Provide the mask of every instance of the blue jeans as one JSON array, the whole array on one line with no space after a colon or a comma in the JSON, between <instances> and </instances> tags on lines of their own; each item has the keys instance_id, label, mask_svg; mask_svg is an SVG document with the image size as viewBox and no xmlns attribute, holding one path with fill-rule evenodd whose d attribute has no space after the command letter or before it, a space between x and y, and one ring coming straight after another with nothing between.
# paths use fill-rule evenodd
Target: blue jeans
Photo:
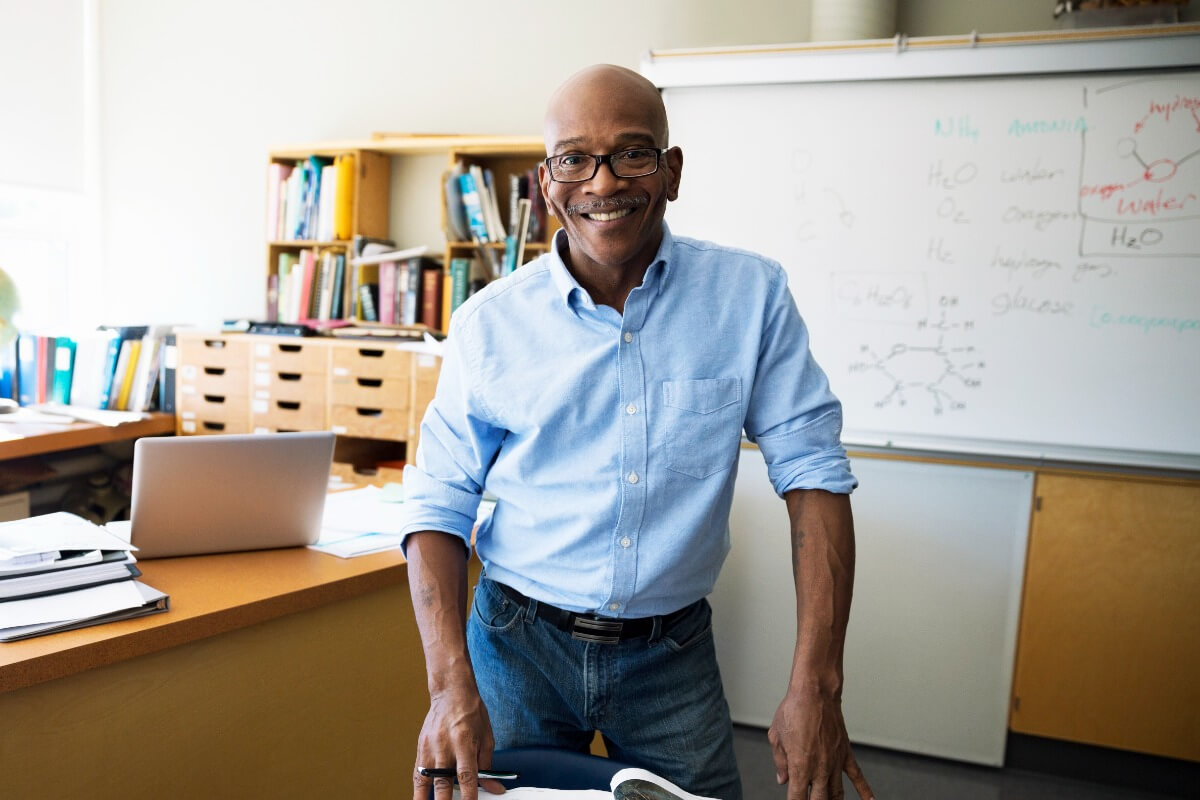
<instances>
[{"instance_id":1,"label":"blue jeans","mask_svg":"<svg viewBox=\"0 0 1200 800\"><path fill-rule=\"evenodd\" d=\"M525 605L511 600L488 578L480 577L468 623L468 644L481 695L489 714L497 749L530 745L552 746L587 752L595 731L600 731L612 759L653 771L692 793L727 800L741 800L742 792L733 747L731 722L716 662L709 604L702 600L662 631L657 627L649 636L608 644L580 641L533 615L534 600Z\"/></svg>"}]
</instances>

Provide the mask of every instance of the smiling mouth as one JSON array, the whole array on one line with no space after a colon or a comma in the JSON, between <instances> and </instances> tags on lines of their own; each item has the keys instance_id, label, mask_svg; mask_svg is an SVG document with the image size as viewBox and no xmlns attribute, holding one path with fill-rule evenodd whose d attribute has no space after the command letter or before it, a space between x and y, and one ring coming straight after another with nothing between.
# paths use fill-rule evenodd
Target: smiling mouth
<instances>
[{"instance_id":1,"label":"smiling mouth","mask_svg":"<svg viewBox=\"0 0 1200 800\"><path fill-rule=\"evenodd\" d=\"M624 208L612 211L589 213L584 213L583 216L591 220L605 222L622 218L634 212L632 208Z\"/></svg>"}]
</instances>

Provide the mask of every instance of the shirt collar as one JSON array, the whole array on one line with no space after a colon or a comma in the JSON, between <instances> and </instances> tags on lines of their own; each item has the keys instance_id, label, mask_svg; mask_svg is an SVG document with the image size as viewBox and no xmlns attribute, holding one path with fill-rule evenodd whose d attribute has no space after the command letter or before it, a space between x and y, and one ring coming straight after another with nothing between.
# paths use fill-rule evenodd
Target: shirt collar
<instances>
[{"instance_id":1,"label":"shirt collar","mask_svg":"<svg viewBox=\"0 0 1200 800\"><path fill-rule=\"evenodd\" d=\"M556 288L565 303L570 306L572 293L577 290L584 295L584 290L568 269L561 255L561 248L567 247L566 230L561 228L555 233L550 254L550 272ZM648 269L642 285L654 288L656 295L661 293L669 272L670 258L673 248L673 237L667 223L662 221L662 241ZM654 276L655 267L661 264L660 274Z\"/></svg>"}]
</instances>

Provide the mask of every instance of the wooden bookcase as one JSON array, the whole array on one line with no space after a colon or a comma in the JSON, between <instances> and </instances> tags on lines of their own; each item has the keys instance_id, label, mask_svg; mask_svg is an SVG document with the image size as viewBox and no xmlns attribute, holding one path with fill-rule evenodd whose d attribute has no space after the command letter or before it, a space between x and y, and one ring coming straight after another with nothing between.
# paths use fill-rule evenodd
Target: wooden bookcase
<instances>
[{"instance_id":1,"label":"wooden bookcase","mask_svg":"<svg viewBox=\"0 0 1200 800\"><path fill-rule=\"evenodd\" d=\"M510 198L508 176L532 169L545 156L541 138L530 136L402 135L381 135L368 140L301 145L272 150L267 162L292 165L311 156L334 158L343 154L354 154L356 174L352 202L351 239L326 241L312 240L268 240L263 285L267 286L278 269L279 254L313 248L341 247L350 252L353 236L393 238L389 230L390 198L393 188L393 161L407 157L446 153L448 169L458 162L490 169L495 177L498 204L506 225ZM448 288L450 260L456 257L474 257L478 254L475 243L467 241L446 241L442 255L444 283ZM548 218L543 238L526 243L524 261L528 261L547 251L557 225L553 218ZM447 230L441 180L427 187L401 187L406 191L416 188L440 208L443 230ZM504 243L493 243L485 247L503 252ZM397 247L403 248L413 243L396 240ZM268 291L267 303L273 302Z\"/></svg>"},{"instance_id":2,"label":"wooden bookcase","mask_svg":"<svg viewBox=\"0 0 1200 800\"><path fill-rule=\"evenodd\" d=\"M177 434L188 435L329 429L339 433L334 472L353 482L376 483L399 480L398 465L414 456L420 423L436 384L440 365L436 357L404 351L385 339L265 336L188 332L180 336L180 358L176 374ZM394 168L397 158L447 155L447 169L458 163L490 169L495 177L498 204L507 225L510 174L522 174L537 166L545 151L538 137L498 136L380 135L368 140L312 144L275 149L267 162L293 165L314 155L331 159L352 153L355 165L350 238L341 240L267 240L263 286L268 287L277 271L280 254L308 249L342 248L351 256L354 236L393 239L400 249L410 245L388 229L394 175L410 173ZM450 259L479 255L473 242L446 241L442 253L443 282L448 292ZM399 187L410 194L418 192L441 209L442 228L446 231L443 183L440 179L427 186ZM557 224L549 217L543 238L525 243L525 261L547 252ZM504 244L486 245L502 251Z\"/></svg>"}]
</instances>

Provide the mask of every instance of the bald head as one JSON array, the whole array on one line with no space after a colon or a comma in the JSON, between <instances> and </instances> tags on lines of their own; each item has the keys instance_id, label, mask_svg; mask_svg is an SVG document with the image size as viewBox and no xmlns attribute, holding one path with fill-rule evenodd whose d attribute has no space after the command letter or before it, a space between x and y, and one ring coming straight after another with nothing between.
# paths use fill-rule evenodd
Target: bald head
<instances>
[{"instance_id":1,"label":"bald head","mask_svg":"<svg viewBox=\"0 0 1200 800\"><path fill-rule=\"evenodd\" d=\"M612 122L614 117L629 118L651 133L658 147L668 147L668 126L665 108L660 94L654 84L633 70L613 65L601 64L588 67L569 77L552 95L548 103L544 129L545 143L548 154L554 154L565 142L562 137L568 132L593 127L600 119Z\"/></svg>"}]
</instances>

